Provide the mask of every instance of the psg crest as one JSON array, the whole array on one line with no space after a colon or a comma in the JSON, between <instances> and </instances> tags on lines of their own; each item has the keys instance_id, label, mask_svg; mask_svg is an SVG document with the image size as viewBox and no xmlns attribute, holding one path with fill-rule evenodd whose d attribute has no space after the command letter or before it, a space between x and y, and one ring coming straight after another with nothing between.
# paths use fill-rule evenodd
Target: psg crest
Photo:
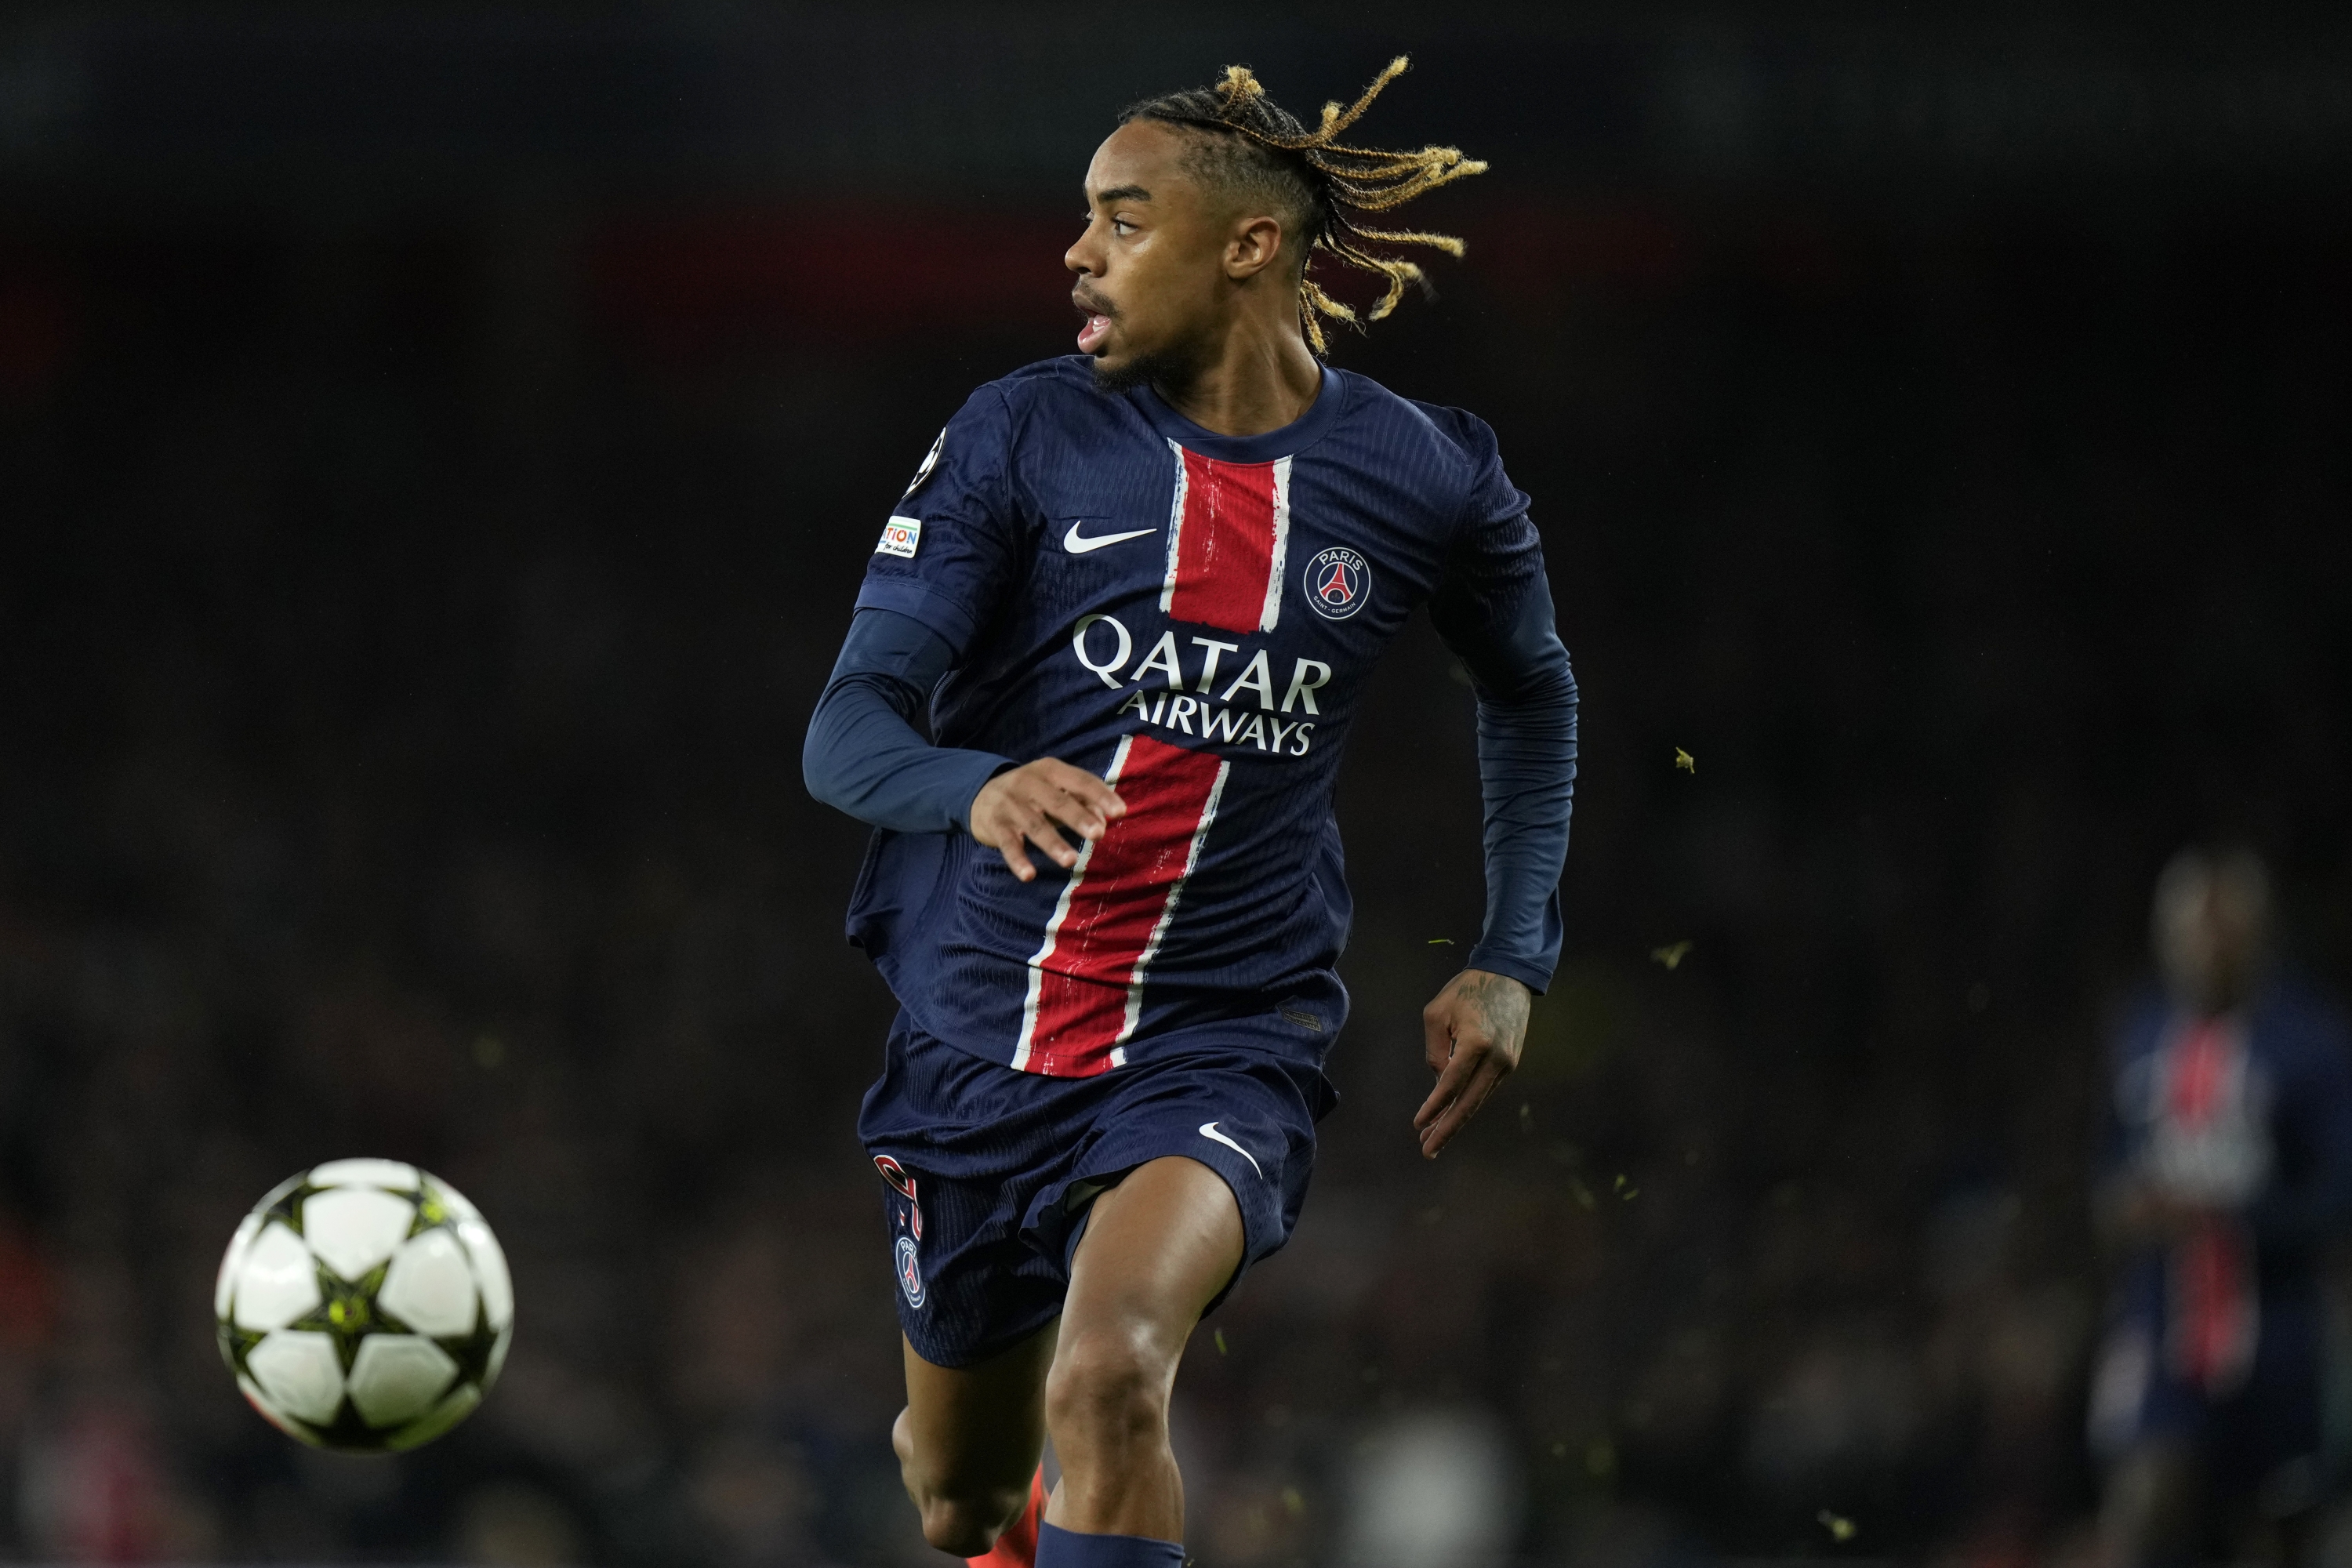
<instances>
[{"instance_id":1,"label":"psg crest","mask_svg":"<svg viewBox=\"0 0 2352 1568\"><path fill-rule=\"evenodd\" d=\"M898 1238L896 1248L896 1268L899 1284L910 1306L919 1309L925 1303L925 1289L919 1265L918 1245L911 1237L902 1236Z\"/></svg>"},{"instance_id":2,"label":"psg crest","mask_svg":"<svg viewBox=\"0 0 2352 1568\"><path fill-rule=\"evenodd\" d=\"M1323 617L1333 620L1346 619L1360 609L1369 595L1370 569L1364 557L1351 549L1334 546L1317 552L1307 563L1303 583L1309 604Z\"/></svg>"}]
</instances>

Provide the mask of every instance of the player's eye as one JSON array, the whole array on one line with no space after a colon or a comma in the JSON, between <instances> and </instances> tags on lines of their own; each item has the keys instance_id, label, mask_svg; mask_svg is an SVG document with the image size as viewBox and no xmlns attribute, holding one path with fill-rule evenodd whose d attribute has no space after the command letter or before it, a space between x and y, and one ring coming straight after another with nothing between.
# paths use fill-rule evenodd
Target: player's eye
<instances>
[{"instance_id":1,"label":"player's eye","mask_svg":"<svg viewBox=\"0 0 2352 1568\"><path fill-rule=\"evenodd\" d=\"M1114 218L1112 222L1115 232L1123 237L1130 232L1135 226L1130 221L1123 218Z\"/></svg>"}]
</instances>

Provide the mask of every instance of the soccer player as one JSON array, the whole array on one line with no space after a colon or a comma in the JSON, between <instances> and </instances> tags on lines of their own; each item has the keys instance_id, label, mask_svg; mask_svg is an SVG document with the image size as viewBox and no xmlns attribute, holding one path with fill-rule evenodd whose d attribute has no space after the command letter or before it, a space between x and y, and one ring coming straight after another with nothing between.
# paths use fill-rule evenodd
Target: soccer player
<instances>
[{"instance_id":1,"label":"soccer player","mask_svg":"<svg viewBox=\"0 0 2352 1568\"><path fill-rule=\"evenodd\" d=\"M2322 1500L2323 1272L2330 1251L2352 1224L2352 1044L2335 1008L2268 962L2269 879L2252 855L2183 851L2159 878L2151 926L2165 991L2142 997L2115 1039L2107 1168L2098 1197L2099 1218L2124 1259L2113 1318L2091 1393L2093 1447L2108 1466L2100 1525L2109 1568L2133 1568L2244 1553L2228 1536L2258 1508L2274 1521L2293 1518Z\"/></svg>"},{"instance_id":2,"label":"soccer player","mask_svg":"<svg viewBox=\"0 0 2352 1568\"><path fill-rule=\"evenodd\" d=\"M1483 939L1423 1016L1433 1088L1412 1122L1423 1152L1435 1158L1517 1062L1530 999L1553 973L1575 752L1575 693L1526 498L1507 479L1491 430L1466 413L1410 402L1323 362L1322 319L1354 321L1307 273L1311 250L1382 277L1381 317L1421 274L1390 247L1458 241L1366 226L1368 217L1484 166L1446 147L1390 153L1338 140L1406 63L1400 58L1352 107L1328 106L1313 132L1270 101L1249 71L1131 107L1086 172L1087 226L1068 251L1080 350L980 388L944 429L885 529L805 746L811 792L877 828L848 920L901 1004L859 1131L885 1182L908 1397L893 1438L928 1541L949 1552L1039 1568L1164 1568L1182 1562L1182 1493L1166 1428L1174 1371L1192 1327L1295 1224L1330 1089L1320 1069L1349 1006L1335 969L1351 919L1331 802L1339 757L1372 663L1422 604L1476 687L1488 901ZM1049 1506L1037 1478L1048 1432L1063 1468ZM928 700L929 741L908 721Z\"/></svg>"}]
</instances>

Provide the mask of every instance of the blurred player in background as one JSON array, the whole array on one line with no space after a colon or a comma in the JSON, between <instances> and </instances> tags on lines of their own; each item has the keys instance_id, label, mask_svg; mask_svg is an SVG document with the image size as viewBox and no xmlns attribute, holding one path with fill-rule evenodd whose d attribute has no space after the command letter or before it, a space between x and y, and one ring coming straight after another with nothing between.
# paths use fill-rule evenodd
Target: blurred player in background
<instances>
[{"instance_id":1,"label":"blurred player in background","mask_svg":"<svg viewBox=\"0 0 2352 1568\"><path fill-rule=\"evenodd\" d=\"M1485 424L1322 364L1323 320L1355 321L1307 275L1310 250L1381 279L1381 318L1421 276L1393 247L1459 242L1366 221L1483 165L1447 147L1382 153L1339 141L1405 61L1398 59L1351 108L1329 105L1313 131L1271 102L1248 70L1130 108L1087 170L1085 229L1067 253L1081 351L982 386L946 426L885 530L805 747L811 792L878 828L849 918L901 1004L859 1131L885 1181L908 1395L894 1439L929 1542L948 1552L1043 1568L1171 1568L1182 1561L1183 1490L1169 1447L1166 1411L1179 1357L1198 1319L1291 1232L1331 1093L1321 1069L1349 1005L1335 968L1351 916L1331 802L1340 754L1371 665L1422 605L1475 684L1488 900L1484 938L1423 1015L1433 1089L1412 1121L1420 1148L1433 1158L1517 1062L1530 998L1553 972L1575 751L1575 695L1534 528ZM1040 1453L1050 1430L1064 1474L1041 1519ZM930 741L908 721L928 701Z\"/></svg>"},{"instance_id":2,"label":"blurred player in background","mask_svg":"<svg viewBox=\"0 0 2352 1568\"><path fill-rule=\"evenodd\" d=\"M2151 932L2164 986L2134 1007L2114 1044L2108 1165L2097 1200L2102 1229L2125 1259L2115 1316L2095 1372L2090 1422L2093 1446L2107 1468L2101 1531L2111 1568L2228 1556L2258 1520L2284 1521L2321 1500L2322 1270L2330 1246L2352 1218L2352 1050L2340 1016L2305 988L2275 973L2269 955L2271 898L2266 872L2251 854L2189 851L2175 858L2158 882Z\"/></svg>"}]
</instances>

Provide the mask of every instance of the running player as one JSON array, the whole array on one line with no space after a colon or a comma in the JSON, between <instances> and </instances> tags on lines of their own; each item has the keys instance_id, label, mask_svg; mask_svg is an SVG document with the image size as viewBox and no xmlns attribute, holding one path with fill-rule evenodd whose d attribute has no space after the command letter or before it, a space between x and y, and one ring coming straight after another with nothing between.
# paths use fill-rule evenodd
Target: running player
<instances>
[{"instance_id":1,"label":"running player","mask_svg":"<svg viewBox=\"0 0 2352 1568\"><path fill-rule=\"evenodd\" d=\"M1458 241L1366 226L1366 218L1485 166L1447 147L1387 153L1338 140L1406 63L1400 58L1352 107L1328 106L1313 132L1270 101L1248 70L1130 108L1086 173L1087 227L1069 251L1081 350L982 387L946 426L884 531L806 744L811 792L878 828L848 919L901 1004L859 1131L885 1181L908 1395L893 1439L928 1541L946 1552L1041 1568L1159 1568L1181 1563L1182 1489L1167 1438L1167 1406L1180 1354L1199 1318L1290 1234L1331 1093L1320 1068L1348 1011L1335 968L1351 918L1331 803L1339 756L1372 662L1422 604L1476 687L1488 900L1484 937L1423 1016L1435 1086L1412 1120L1422 1152L1434 1158L1517 1062L1530 999L1553 972L1575 751L1575 694L1526 499L1506 478L1490 429L1465 412L1412 403L1322 362L1324 320L1355 320L1307 277L1310 249L1383 278L1382 317L1421 273L1390 247ZM1048 1431L1064 1469L1049 1506L1036 1478ZM931 741L908 722L928 700Z\"/></svg>"}]
</instances>

